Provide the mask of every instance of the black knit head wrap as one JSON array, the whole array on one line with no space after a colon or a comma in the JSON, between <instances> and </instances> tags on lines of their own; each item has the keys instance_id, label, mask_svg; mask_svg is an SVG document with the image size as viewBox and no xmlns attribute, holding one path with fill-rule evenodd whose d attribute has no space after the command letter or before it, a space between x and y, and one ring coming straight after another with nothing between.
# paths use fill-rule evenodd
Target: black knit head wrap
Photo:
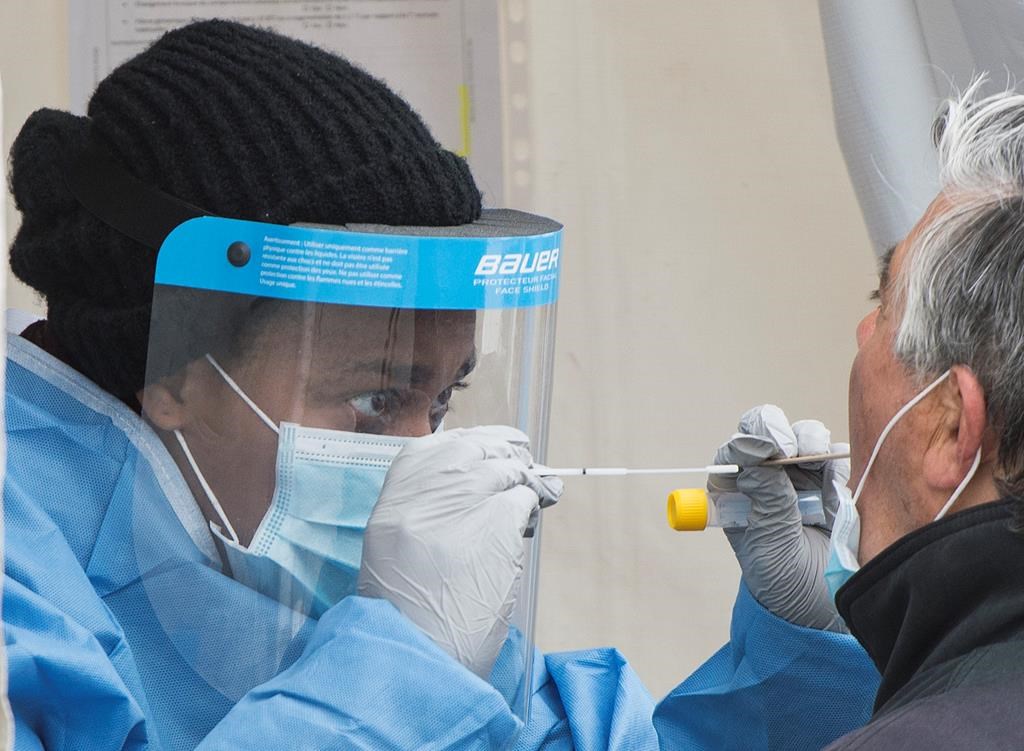
<instances>
[{"instance_id":1,"label":"black knit head wrap","mask_svg":"<svg viewBox=\"0 0 1024 751\"><path fill-rule=\"evenodd\" d=\"M120 66L99 84L88 105L88 118L45 108L32 114L11 149L11 188L23 221L11 248L11 270L46 298L49 330L73 366L105 389L131 403L144 381L156 252L112 229L85 210L67 188L66 167L89 139L103 146L129 173L175 197L217 215L285 224L296 222L442 226L469 223L480 216L481 199L465 161L438 145L419 117L387 86L338 56L271 32L224 21L202 21L167 33L144 52Z\"/></svg>"}]
</instances>

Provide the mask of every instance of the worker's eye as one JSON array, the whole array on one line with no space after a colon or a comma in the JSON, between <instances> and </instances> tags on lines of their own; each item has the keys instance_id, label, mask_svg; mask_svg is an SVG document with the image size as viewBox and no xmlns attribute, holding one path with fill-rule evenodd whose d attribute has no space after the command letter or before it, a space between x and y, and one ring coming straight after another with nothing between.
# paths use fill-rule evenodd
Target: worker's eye
<instances>
[{"instance_id":1,"label":"worker's eye","mask_svg":"<svg viewBox=\"0 0 1024 751\"><path fill-rule=\"evenodd\" d=\"M434 404L438 406L447 407L453 395L453 392L462 390L468 387L468 383L464 381L458 381L445 389L435 400Z\"/></svg>"},{"instance_id":2,"label":"worker's eye","mask_svg":"<svg viewBox=\"0 0 1024 751\"><path fill-rule=\"evenodd\" d=\"M410 392L393 389L383 389L360 394L347 400L349 405L361 416L373 418L385 418L391 415L398 413L409 400Z\"/></svg>"},{"instance_id":3,"label":"worker's eye","mask_svg":"<svg viewBox=\"0 0 1024 751\"><path fill-rule=\"evenodd\" d=\"M451 385L441 392L431 405L430 418L432 429L436 430L449 411L450 407L450 402L454 392L468 388L468 383L464 381L459 381Z\"/></svg>"}]
</instances>

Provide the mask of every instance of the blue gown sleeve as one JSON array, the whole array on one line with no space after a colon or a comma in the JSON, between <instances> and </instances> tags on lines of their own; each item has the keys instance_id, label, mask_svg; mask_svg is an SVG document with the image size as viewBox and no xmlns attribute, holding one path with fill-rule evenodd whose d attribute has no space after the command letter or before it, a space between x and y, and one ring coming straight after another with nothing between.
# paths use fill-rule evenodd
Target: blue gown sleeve
<instances>
[{"instance_id":1,"label":"blue gown sleeve","mask_svg":"<svg viewBox=\"0 0 1024 751\"><path fill-rule=\"evenodd\" d=\"M742 583L733 612L730 641L660 702L654 713L654 723L662 748L681 749L820 749L838 737L868 722L880 678L873 664L854 637L795 626L775 616L758 603Z\"/></svg>"},{"instance_id":2,"label":"blue gown sleeve","mask_svg":"<svg viewBox=\"0 0 1024 751\"><path fill-rule=\"evenodd\" d=\"M256 737L267 748L409 749L420 748L463 750L513 748L517 751L550 751L599 749L645 751L658 748L651 720L653 701L622 656L614 648L543 656L536 651L531 716L525 729L496 689L459 665L385 601L351 596L325 613L303 654L288 670L246 694L198 748L204 751L243 748Z\"/></svg>"},{"instance_id":3,"label":"blue gown sleeve","mask_svg":"<svg viewBox=\"0 0 1024 751\"><path fill-rule=\"evenodd\" d=\"M350 597L324 613L302 655L289 668L244 696L197 748L202 751L250 748L255 738L265 748L403 749L507 749L522 725L493 686L463 668L384 600Z\"/></svg>"},{"instance_id":4,"label":"blue gown sleeve","mask_svg":"<svg viewBox=\"0 0 1024 751\"><path fill-rule=\"evenodd\" d=\"M14 748L18 751L53 749L101 751L141 751L156 748L147 719L149 714L130 648L116 620L94 595L92 586L65 546L62 538L42 515L6 519L8 530L16 527L18 534L6 540L3 592L3 622L8 674L8 697L14 717Z\"/></svg>"},{"instance_id":5,"label":"blue gown sleeve","mask_svg":"<svg viewBox=\"0 0 1024 751\"><path fill-rule=\"evenodd\" d=\"M517 741L516 751L559 751L566 750L653 751L659 747L651 720L655 704L638 677L620 653L614 649L593 649L584 651L536 655L530 720Z\"/></svg>"},{"instance_id":6,"label":"blue gown sleeve","mask_svg":"<svg viewBox=\"0 0 1024 751\"><path fill-rule=\"evenodd\" d=\"M94 749L100 751L149 749L144 710L115 668L115 661L124 656L127 646L117 639L104 644L103 632L95 632L49 606L18 582L8 578L4 583L4 621L9 680L8 695L15 721L14 748L18 751L34 751L38 749Z\"/></svg>"}]
</instances>

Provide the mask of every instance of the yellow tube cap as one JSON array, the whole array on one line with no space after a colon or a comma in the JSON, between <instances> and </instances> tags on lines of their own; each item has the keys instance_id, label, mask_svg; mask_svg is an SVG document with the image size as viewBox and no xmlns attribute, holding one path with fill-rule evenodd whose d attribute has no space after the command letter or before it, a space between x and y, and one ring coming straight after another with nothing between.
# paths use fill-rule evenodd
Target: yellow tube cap
<instances>
[{"instance_id":1,"label":"yellow tube cap","mask_svg":"<svg viewBox=\"0 0 1024 751\"><path fill-rule=\"evenodd\" d=\"M708 498L705 490L698 488L675 489L668 495L667 510L668 525L676 531L700 531L706 529L708 518Z\"/></svg>"}]
</instances>

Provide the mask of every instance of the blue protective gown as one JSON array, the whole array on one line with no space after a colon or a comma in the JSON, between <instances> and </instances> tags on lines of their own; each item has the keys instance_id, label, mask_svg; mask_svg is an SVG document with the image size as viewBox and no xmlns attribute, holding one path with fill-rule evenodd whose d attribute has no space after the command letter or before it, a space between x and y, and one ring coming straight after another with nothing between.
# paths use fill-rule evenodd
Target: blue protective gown
<instances>
[{"instance_id":1,"label":"blue protective gown","mask_svg":"<svg viewBox=\"0 0 1024 751\"><path fill-rule=\"evenodd\" d=\"M4 489L5 553L3 612L16 748L82 751L269 748L462 749L650 749L665 748L815 748L867 720L878 676L851 638L794 627L767 613L741 588L730 643L657 707L621 655L613 648L535 657L531 722L524 728L495 689L460 666L386 602L350 596L314 622L223 576L206 524L164 446L138 416L76 372L18 336L9 336L6 393L8 460Z\"/></svg>"}]
</instances>

